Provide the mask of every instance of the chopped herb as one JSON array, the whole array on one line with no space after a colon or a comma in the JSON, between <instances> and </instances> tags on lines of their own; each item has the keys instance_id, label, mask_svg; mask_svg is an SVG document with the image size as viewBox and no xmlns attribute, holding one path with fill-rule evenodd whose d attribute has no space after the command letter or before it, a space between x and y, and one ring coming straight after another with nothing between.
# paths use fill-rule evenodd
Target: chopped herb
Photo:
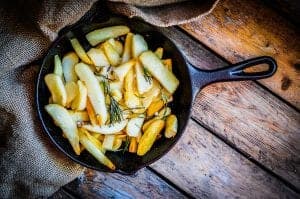
<instances>
[{"instance_id":1,"label":"chopped herb","mask_svg":"<svg viewBox=\"0 0 300 199\"><path fill-rule=\"evenodd\" d=\"M150 84L152 82L152 78L148 70L144 67L143 66L143 71L145 80Z\"/></svg>"},{"instance_id":2,"label":"chopped herb","mask_svg":"<svg viewBox=\"0 0 300 199\"><path fill-rule=\"evenodd\" d=\"M128 152L130 141L130 140L128 136L126 138L125 145L123 149L123 155L127 150Z\"/></svg>"},{"instance_id":3,"label":"chopped herb","mask_svg":"<svg viewBox=\"0 0 300 199\"><path fill-rule=\"evenodd\" d=\"M109 112L110 116L110 122L111 124L122 121L123 119L124 121L123 115L123 111L120 107L119 103L110 95L109 94L110 98Z\"/></svg>"}]
</instances>

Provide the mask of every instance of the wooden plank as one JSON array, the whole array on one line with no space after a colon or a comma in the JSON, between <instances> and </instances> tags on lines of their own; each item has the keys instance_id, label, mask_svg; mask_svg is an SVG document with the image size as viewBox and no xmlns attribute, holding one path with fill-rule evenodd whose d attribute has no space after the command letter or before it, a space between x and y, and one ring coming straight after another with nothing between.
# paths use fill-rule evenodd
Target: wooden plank
<instances>
[{"instance_id":1,"label":"wooden plank","mask_svg":"<svg viewBox=\"0 0 300 199\"><path fill-rule=\"evenodd\" d=\"M248 81L246 82L224 83L213 84L202 90L195 101L193 109L193 117L205 126L229 142L234 144L237 148L250 156L263 165L294 185L300 190L300 140L299 136L300 132L300 114L293 109L253 82ZM174 28L159 29L176 43L179 48L191 63L203 69L214 69L226 64L225 62L207 50L200 44L195 42L187 36Z\"/></svg>"},{"instance_id":2,"label":"wooden plank","mask_svg":"<svg viewBox=\"0 0 300 199\"><path fill-rule=\"evenodd\" d=\"M273 10L258 0L222 0L212 13L194 22L180 26L190 34L223 57L233 63L257 56L264 55L268 55L274 57L278 63L278 72L271 78L260 80L260 82L275 93L298 108L300 108L300 36L295 27Z\"/></svg>"},{"instance_id":3,"label":"wooden plank","mask_svg":"<svg viewBox=\"0 0 300 199\"><path fill-rule=\"evenodd\" d=\"M74 199L77 197L74 197L68 193L62 188L61 188L56 192L51 196L47 198L49 199Z\"/></svg>"},{"instance_id":4,"label":"wooden plank","mask_svg":"<svg viewBox=\"0 0 300 199\"><path fill-rule=\"evenodd\" d=\"M171 151L158 161L150 166L166 177L179 187L196 198L295 198L299 196L280 181L273 177L227 145L222 141L194 122L190 120L187 128L180 140Z\"/></svg>"},{"instance_id":5,"label":"wooden plank","mask_svg":"<svg viewBox=\"0 0 300 199\"><path fill-rule=\"evenodd\" d=\"M120 174L104 173L91 170L87 169L84 174L64 187L67 191L80 198L187 198L174 188L168 184L162 179L148 169L143 169L139 171L135 174L131 176L125 176Z\"/></svg>"}]
</instances>

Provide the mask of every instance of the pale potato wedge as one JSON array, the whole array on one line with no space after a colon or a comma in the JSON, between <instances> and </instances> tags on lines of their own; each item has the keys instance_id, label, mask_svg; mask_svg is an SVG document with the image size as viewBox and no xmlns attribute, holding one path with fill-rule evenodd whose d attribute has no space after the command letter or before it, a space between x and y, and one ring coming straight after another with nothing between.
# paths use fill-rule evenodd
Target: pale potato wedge
<instances>
[{"instance_id":1,"label":"pale potato wedge","mask_svg":"<svg viewBox=\"0 0 300 199\"><path fill-rule=\"evenodd\" d=\"M79 132L79 138L80 142L89 153L93 155L92 156L96 158L99 162L103 164L109 168L113 170L115 170L116 167L115 166L104 154L97 146L97 145L88 138L84 132L80 129Z\"/></svg>"},{"instance_id":2,"label":"pale potato wedge","mask_svg":"<svg viewBox=\"0 0 300 199\"><path fill-rule=\"evenodd\" d=\"M74 110L81 111L85 109L86 108L87 98L87 89L83 82L79 80L77 82L78 89L78 93L72 103L71 108Z\"/></svg>"},{"instance_id":3,"label":"pale potato wedge","mask_svg":"<svg viewBox=\"0 0 300 199\"><path fill-rule=\"evenodd\" d=\"M95 30L87 34L86 33L86 38L92 46L94 46L102 42L111 38L115 38L126 34L130 32L130 30L127 26L123 26L121 25L119 26L115 26L107 27Z\"/></svg>"},{"instance_id":4,"label":"pale potato wedge","mask_svg":"<svg viewBox=\"0 0 300 199\"><path fill-rule=\"evenodd\" d=\"M168 70L172 72L172 59L163 59L162 62L168 69Z\"/></svg>"},{"instance_id":5,"label":"pale potato wedge","mask_svg":"<svg viewBox=\"0 0 300 199\"><path fill-rule=\"evenodd\" d=\"M163 48L162 47L158 47L155 51L154 53L156 54L159 59L162 59L163 55Z\"/></svg>"},{"instance_id":6,"label":"pale potato wedge","mask_svg":"<svg viewBox=\"0 0 300 199\"><path fill-rule=\"evenodd\" d=\"M136 137L140 134L145 118L146 117L142 114L138 116L139 117L129 119L128 123L126 127L126 131L127 135L128 135L132 137Z\"/></svg>"},{"instance_id":7,"label":"pale potato wedge","mask_svg":"<svg viewBox=\"0 0 300 199\"><path fill-rule=\"evenodd\" d=\"M120 82L122 82L127 74L134 65L135 63L135 59L134 61L133 59L129 61L118 66L119 67L114 67L113 72L114 70L114 72L118 78Z\"/></svg>"},{"instance_id":8,"label":"pale potato wedge","mask_svg":"<svg viewBox=\"0 0 300 199\"><path fill-rule=\"evenodd\" d=\"M153 100L157 98L159 95L161 91L161 89L157 81L153 79L153 85L151 89L147 92L143 94L142 102L142 106L146 109L149 107Z\"/></svg>"},{"instance_id":9,"label":"pale potato wedge","mask_svg":"<svg viewBox=\"0 0 300 199\"><path fill-rule=\"evenodd\" d=\"M99 137L102 135L98 134L96 135L98 136L93 135L86 130L82 128L79 128L79 131L84 132L87 137L104 155L106 151L105 149L99 140Z\"/></svg>"},{"instance_id":10,"label":"pale potato wedge","mask_svg":"<svg viewBox=\"0 0 300 199\"><path fill-rule=\"evenodd\" d=\"M109 62L112 66L116 66L121 63L121 58L117 51L114 48L109 42L105 42L103 45L103 48L106 56Z\"/></svg>"},{"instance_id":11,"label":"pale potato wedge","mask_svg":"<svg viewBox=\"0 0 300 199\"><path fill-rule=\"evenodd\" d=\"M68 107L70 107L72 102L76 97L78 93L78 86L75 82L71 81L69 83L68 81L65 85L66 92L67 94L67 98L66 107L70 108Z\"/></svg>"},{"instance_id":12,"label":"pale potato wedge","mask_svg":"<svg viewBox=\"0 0 300 199\"><path fill-rule=\"evenodd\" d=\"M70 39L71 44L74 50L80 59L84 62L90 65L93 64L92 62L79 42L76 38L72 38L74 39Z\"/></svg>"},{"instance_id":13,"label":"pale potato wedge","mask_svg":"<svg viewBox=\"0 0 300 199\"><path fill-rule=\"evenodd\" d=\"M76 64L75 69L76 73L80 79L80 80L84 82L87 89L87 93L90 101L92 105L98 120L99 124L102 125L107 121L108 115L105 102L105 98L103 89L100 85L98 81L93 73L87 65L83 63L78 63L80 64Z\"/></svg>"},{"instance_id":14,"label":"pale potato wedge","mask_svg":"<svg viewBox=\"0 0 300 199\"><path fill-rule=\"evenodd\" d=\"M159 111L158 115L155 116L155 118L162 119L170 115L171 113L171 108L169 107L165 107Z\"/></svg>"},{"instance_id":15,"label":"pale potato wedge","mask_svg":"<svg viewBox=\"0 0 300 199\"><path fill-rule=\"evenodd\" d=\"M77 82L78 78L75 72L75 66L79 61L79 59L75 52L71 52L69 53L68 53L63 57L62 62L63 75L65 80L65 82L69 82L74 81L72 82Z\"/></svg>"},{"instance_id":16,"label":"pale potato wedge","mask_svg":"<svg viewBox=\"0 0 300 199\"><path fill-rule=\"evenodd\" d=\"M153 84L152 77L147 78L144 73L143 68L139 61L136 61L135 65L136 81L137 85L137 89L140 95L141 95L148 91L152 88Z\"/></svg>"},{"instance_id":17,"label":"pale potato wedge","mask_svg":"<svg viewBox=\"0 0 300 199\"><path fill-rule=\"evenodd\" d=\"M97 125L96 126L87 124L88 125L82 125L84 126L82 127L91 132L103 134L116 134L122 130L126 127L128 121L127 120L123 120L119 122L115 122L114 124L104 125L101 126Z\"/></svg>"},{"instance_id":18,"label":"pale potato wedge","mask_svg":"<svg viewBox=\"0 0 300 199\"><path fill-rule=\"evenodd\" d=\"M112 150L113 148L114 141L115 139L115 135L112 135L108 134L110 135L105 135L102 145L104 149L108 150Z\"/></svg>"},{"instance_id":19,"label":"pale potato wedge","mask_svg":"<svg viewBox=\"0 0 300 199\"><path fill-rule=\"evenodd\" d=\"M166 120L166 126L164 134L166 138L170 138L175 136L177 132L178 128L178 122L177 117L173 114L171 115L169 115Z\"/></svg>"},{"instance_id":20,"label":"pale potato wedge","mask_svg":"<svg viewBox=\"0 0 300 199\"><path fill-rule=\"evenodd\" d=\"M116 40L112 38L108 40L108 41L118 53L120 56L122 55L123 51L123 46L121 42Z\"/></svg>"},{"instance_id":21,"label":"pale potato wedge","mask_svg":"<svg viewBox=\"0 0 300 199\"><path fill-rule=\"evenodd\" d=\"M55 55L54 58L54 71L53 73L58 75L58 76L62 78L62 79L64 82L63 78L63 74L62 63L60 57L57 55Z\"/></svg>"},{"instance_id":22,"label":"pale potato wedge","mask_svg":"<svg viewBox=\"0 0 300 199\"><path fill-rule=\"evenodd\" d=\"M124 48L122 58L122 63L128 62L131 58L132 50L131 51L132 47L132 41L133 35L132 33L128 33L125 40Z\"/></svg>"},{"instance_id":23,"label":"pale potato wedge","mask_svg":"<svg viewBox=\"0 0 300 199\"><path fill-rule=\"evenodd\" d=\"M93 63L96 67L103 67L108 66L106 67L110 66L110 64L103 50L101 49L95 48L91 48L87 53L87 54L90 58Z\"/></svg>"},{"instance_id":24,"label":"pale potato wedge","mask_svg":"<svg viewBox=\"0 0 300 199\"><path fill-rule=\"evenodd\" d=\"M174 93L177 88L179 84L179 80L177 79L175 75L166 68L161 61L154 53L150 51L146 51L141 54L139 58L144 67L150 72L150 74L154 76L168 92L173 93Z\"/></svg>"},{"instance_id":25,"label":"pale potato wedge","mask_svg":"<svg viewBox=\"0 0 300 199\"><path fill-rule=\"evenodd\" d=\"M134 58L138 57L141 53L148 50L148 46L146 41L144 40L143 36L139 35L140 34L135 34L134 36L133 34L132 41L132 55Z\"/></svg>"},{"instance_id":26,"label":"pale potato wedge","mask_svg":"<svg viewBox=\"0 0 300 199\"><path fill-rule=\"evenodd\" d=\"M125 88L124 97L125 103L127 107L133 109L134 113L136 111L141 111L139 110L134 108L141 107L141 102L140 98L135 95L134 89L133 84L134 86L134 71L132 68L127 74L124 81L124 90Z\"/></svg>"},{"instance_id":27,"label":"pale potato wedge","mask_svg":"<svg viewBox=\"0 0 300 199\"><path fill-rule=\"evenodd\" d=\"M86 122L90 121L89 117L86 111L78 111L68 110L69 114L76 123L79 122Z\"/></svg>"},{"instance_id":28,"label":"pale potato wedge","mask_svg":"<svg viewBox=\"0 0 300 199\"><path fill-rule=\"evenodd\" d=\"M161 132L165 125L165 121L163 120L154 120L146 130L142 136L139 142L137 151L137 155L142 156L144 155L150 150L156 139L158 134Z\"/></svg>"},{"instance_id":29,"label":"pale potato wedge","mask_svg":"<svg viewBox=\"0 0 300 199\"><path fill-rule=\"evenodd\" d=\"M55 74L51 73L45 76L45 82L51 94L53 103L63 105L61 106L65 106L67 102L67 95L66 90L62 81L61 77Z\"/></svg>"},{"instance_id":30,"label":"pale potato wedge","mask_svg":"<svg viewBox=\"0 0 300 199\"><path fill-rule=\"evenodd\" d=\"M60 127L63 133L69 141L73 148L74 152L78 155L80 154L80 148L79 143L78 130L76 124L71 117L68 112L65 108L57 104L49 104L45 106L45 108L47 112L52 118L57 126Z\"/></svg>"}]
</instances>

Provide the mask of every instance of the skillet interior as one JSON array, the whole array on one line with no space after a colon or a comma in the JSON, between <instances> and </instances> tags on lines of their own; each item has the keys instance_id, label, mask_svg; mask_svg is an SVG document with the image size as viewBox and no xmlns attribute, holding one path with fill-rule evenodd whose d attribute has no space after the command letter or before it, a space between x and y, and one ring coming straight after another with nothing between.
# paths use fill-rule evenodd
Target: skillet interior
<instances>
[{"instance_id":1,"label":"skillet interior","mask_svg":"<svg viewBox=\"0 0 300 199\"><path fill-rule=\"evenodd\" d=\"M55 126L49 115L45 112L44 107L48 102L50 94L44 82L44 76L49 73L53 72L53 58L56 53L61 57L66 53L72 50L70 43L68 38L76 36L87 51L90 47L84 36L87 33L95 29L115 25L128 25L133 33L138 33L144 36L151 50L154 50L158 47L164 47L164 58L172 58L173 64L173 71L180 81L179 87L174 95L174 100L171 104L172 112L177 115L179 126L177 135L171 139L165 139L164 136L155 143L150 152L141 157L127 152L106 152L107 156L114 162L117 168L116 172L127 174L131 174L137 171L138 169L148 165L162 156L171 149L171 148L178 140L183 132L189 118L192 99L191 83L190 78L185 60L177 48L169 39L159 32L152 26L137 19L128 19L123 17L113 16L108 21L97 23L89 22L73 27L71 32L67 30L65 35L61 36L53 43L43 61L41 69L38 78L36 88L36 102L38 114L44 129L56 146L69 157L76 162L90 168L101 171L113 172L101 164L88 153L85 151L79 156L75 155L70 145L66 139L62 137L61 130Z\"/></svg>"}]
</instances>

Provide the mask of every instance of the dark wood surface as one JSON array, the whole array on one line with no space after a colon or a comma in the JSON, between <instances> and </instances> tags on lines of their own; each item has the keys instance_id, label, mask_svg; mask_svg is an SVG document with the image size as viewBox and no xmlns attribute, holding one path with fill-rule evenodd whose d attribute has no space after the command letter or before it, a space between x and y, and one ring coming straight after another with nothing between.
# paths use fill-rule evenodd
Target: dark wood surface
<instances>
[{"instance_id":1,"label":"dark wood surface","mask_svg":"<svg viewBox=\"0 0 300 199\"><path fill-rule=\"evenodd\" d=\"M271 55L278 61L279 69L274 77L256 82L250 81L245 82L217 83L206 87L196 97L188 127L180 140L172 150L162 158L148 167L141 170L132 176L124 176L117 174L109 174L88 170L84 174L55 193L52 198L183 198L187 197L208 198L300 198L300 114L298 110L300 101L300 83L299 76L300 44L299 36L294 26L273 10L257 0L252 1L232 0L223 0L212 13L200 20L178 27L160 28L161 31L172 39L191 63L203 69L211 69L223 67L229 64L248 58L263 55Z\"/></svg>"}]
</instances>

